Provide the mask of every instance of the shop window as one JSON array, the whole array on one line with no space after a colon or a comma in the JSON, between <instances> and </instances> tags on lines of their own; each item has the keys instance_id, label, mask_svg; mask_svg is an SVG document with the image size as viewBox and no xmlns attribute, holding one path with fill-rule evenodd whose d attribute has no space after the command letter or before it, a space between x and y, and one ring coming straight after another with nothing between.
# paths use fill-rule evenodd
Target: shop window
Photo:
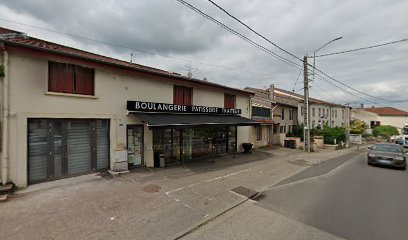
<instances>
[{"instance_id":1,"label":"shop window","mask_svg":"<svg viewBox=\"0 0 408 240\"><path fill-rule=\"evenodd\" d=\"M48 91L66 93L88 95L94 95L94 69L92 69L70 64L53 62L49 61L49 72Z\"/></svg>"},{"instance_id":2,"label":"shop window","mask_svg":"<svg viewBox=\"0 0 408 240\"><path fill-rule=\"evenodd\" d=\"M236 96L234 95L228 94L224 94L224 108L235 108L236 104Z\"/></svg>"},{"instance_id":3,"label":"shop window","mask_svg":"<svg viewBox=\"0 0 408 240\"><path fill-rule=\"evenodd\" d=\"M185 105L192 105L192 88L176 85L174 87L173 102L174 104Z\"/></svg>"},{"instance_id":4,"label":"shop window","mask_svg":"<svg viewBox=\"0 0 408 240\"><path fill-rule=\"evenodd\" d=\"M262 126L258 125L256 127L256 133L257 141L261 141L262 139Z\"/></svg>"}]
</instances>

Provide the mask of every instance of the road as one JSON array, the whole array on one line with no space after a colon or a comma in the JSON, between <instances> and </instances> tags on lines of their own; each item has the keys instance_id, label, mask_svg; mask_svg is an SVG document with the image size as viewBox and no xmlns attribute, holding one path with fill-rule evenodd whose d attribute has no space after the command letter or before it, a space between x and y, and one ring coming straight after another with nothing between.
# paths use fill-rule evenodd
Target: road
<instances>
[{"instance_id":1,"label":"road","mask_svg":"<svg viewBox=\"0 0 408 240\"><path fill-rule=\"evenodd\" d=\"M307 169L308 173L300 173L305 179L294 176L295 181L287 181L265 192L265 197L257 203L249 202L211 222L187 236L186 239L337 239L368 239L372 240L381 239L407 239L408 233L408 205L408 172L399 170L367 166L365 154L360 154L339 167L335 166L323 172L321 167L315 167ZM320 174L313 174L313 171Z\"/></svg>"}]
</instances>

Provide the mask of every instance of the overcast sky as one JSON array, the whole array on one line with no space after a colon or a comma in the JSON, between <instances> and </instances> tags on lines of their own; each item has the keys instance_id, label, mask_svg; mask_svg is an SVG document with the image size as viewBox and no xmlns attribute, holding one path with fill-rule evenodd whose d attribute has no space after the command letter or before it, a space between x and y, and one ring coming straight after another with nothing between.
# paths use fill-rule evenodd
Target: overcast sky
<instances>
[{"instance_id":1,"label":"overcast sky","mask_svg":"<svg viewBox=\"0 0 408 240\"><path fill-rule=\"evenodd\" d=\"M128 61L132 52L134 62L186 75L190 68L194 77L242 89L247 86L264 88L272 84L280 88L302 93L303 73L295 86L300 70L277 59L254 47L183 5L174 0L123 0L119 1L83 0L60 1L54 0L3 0L0 4L0 26L22 31L32 36L85 50ZM313 55L313 51L319 48L332 39L339 37L343 38L327 46L317 53L321 54L351 49L408 38L408 1L400 0L335 0L213 0L218 4L281 47L301 58L306 54ZM391 100L408 100L408 40L401 43L352 53L316 58L316 67L338 80L368 94ZM317 78L312 82L311 96L336 103L351 103L355 106L362 102L369 106L383 106L388 105L408 110L408 102L394 103L386 103L371 98L370 101L362 100L335 87L323 80ZM185 0L233 29L274 52L297 63L302 63L253 34L229 17L206 0ZM42 30L38 28L47 29L71 34L127 47L122 48L93 41ZM367 97L347 89L363 98Z\"/></svg>"}]
</instances>

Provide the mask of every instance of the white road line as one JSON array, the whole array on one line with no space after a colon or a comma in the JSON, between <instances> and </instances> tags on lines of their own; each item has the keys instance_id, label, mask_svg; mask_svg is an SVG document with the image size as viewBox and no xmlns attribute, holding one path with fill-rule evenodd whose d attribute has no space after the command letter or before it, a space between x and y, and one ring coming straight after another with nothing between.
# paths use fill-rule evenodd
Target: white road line
<instances>
[{"instance_id":1,"label":"white road line","mask_svg":"<svg viewBox=\"0 0 408 240\"><path fill-rule=\"evenodd\" d=\"M229 177L242 173L252 170L252 168L250 168L243 170L239 171L229 174L213 178L209 179L196 183L188 185L184 187L182 187L165 192L166 195L168 195L171 193L173 193L182 190L206 183L208 183L217 180Z\"/></svg>"}]
</instances>

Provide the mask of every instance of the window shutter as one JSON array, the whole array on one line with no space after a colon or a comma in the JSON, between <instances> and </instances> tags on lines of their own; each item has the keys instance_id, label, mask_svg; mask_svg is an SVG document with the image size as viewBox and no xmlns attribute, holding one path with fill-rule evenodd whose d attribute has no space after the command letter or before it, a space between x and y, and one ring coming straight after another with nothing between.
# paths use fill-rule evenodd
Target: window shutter
<instances>
[{"instance_id":1,"label":"window shutter","mask_svg":"<svg viewBox=\"0 0 408 240\"><path fill-rule=\"evenodd\" d=\"M57 87L59 91L57 92L69 93L73 93L73 65L69 64L63 64L59 63L58 72L58 87Z\"/></svg>"},{"instance_id":2,"label":"window shutter","mask_svg":"<svg viewBox=\"0 0 408 240\"><path fill-rule=\"evenodd\" d=\"M94 95L94 70L92 69L76 66L75 69L75 84L76 90L75 88L75 93L79 94L90 95Z\"/></svg>"}]
</instances>

